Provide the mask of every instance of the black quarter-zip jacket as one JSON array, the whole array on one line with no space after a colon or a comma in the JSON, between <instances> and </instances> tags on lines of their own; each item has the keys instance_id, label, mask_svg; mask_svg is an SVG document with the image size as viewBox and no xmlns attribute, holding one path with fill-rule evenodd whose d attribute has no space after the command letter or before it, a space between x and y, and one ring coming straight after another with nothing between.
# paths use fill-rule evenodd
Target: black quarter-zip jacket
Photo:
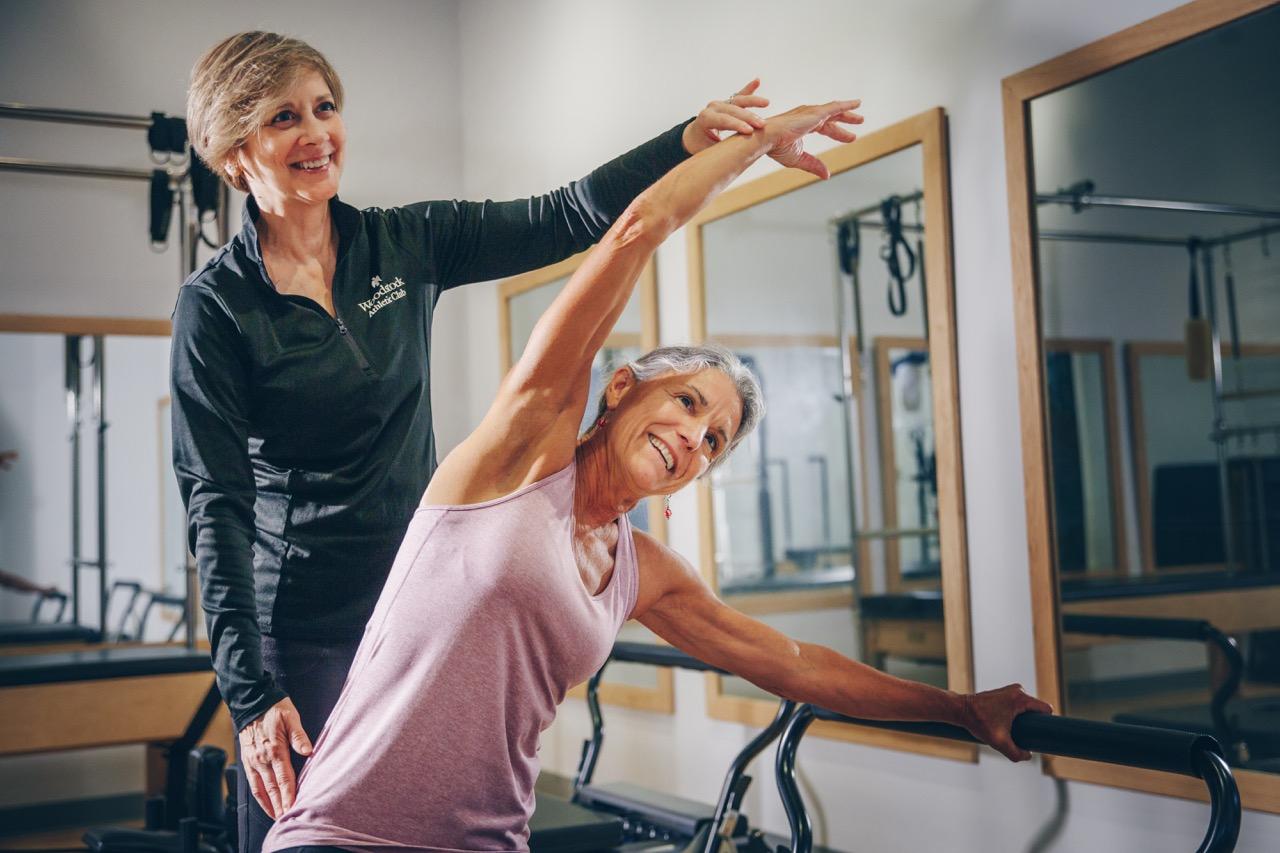
<instances>
[{"instance_id":1,"label":"black quarter-zip jacket","mask_svg":"<svg viewBox=\"0 0 1280 853\"><path fill-rule=\"evenodd\" d=\"M330 204L340 239L332 293L335 317L309 298L276 292L264 267L256 229L257 207L249 198L242 231L181 286L173 316L171 371L174 467L187 510L189 545L195 555L215 672L238 731L285 696L262 666L260 637L338 640L359 637L378 597L411 516L436 466L430 399L429 362L432 314L441 292L456 285L505 277L556 262L595 243L637 194L687 156L680 141L684 123L563 188L539 197L502 203L431 201L399 208L358 210L335 199Z\"/></svg>"}]
</instances>

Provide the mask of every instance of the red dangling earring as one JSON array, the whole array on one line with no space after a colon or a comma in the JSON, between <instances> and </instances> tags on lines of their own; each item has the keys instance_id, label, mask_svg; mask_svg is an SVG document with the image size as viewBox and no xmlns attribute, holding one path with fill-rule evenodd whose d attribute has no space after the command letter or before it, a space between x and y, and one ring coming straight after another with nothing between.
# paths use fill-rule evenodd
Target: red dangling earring
<instances>
[{"instance_id":1,"label":"red dangling earring","mask_svg":"<svg viewBox=\"0 0 1280 853\"><path fill-rule=\"evenodd\" d=\"M669 520L672 516L672 511L670 505L670 496L666 496L664 500L664 516Z\"/></svg>"},{"instance_id":2,"label":"red dangling earring","mask_svg":"<svg viewBox=\"0 0 1280 853\"><path fill-rule=\"evenodd\" d=\"M596 428L601 429L605 426L606 422L606 416L602 414L596 422Z\"/></svg>"}]
</instances>

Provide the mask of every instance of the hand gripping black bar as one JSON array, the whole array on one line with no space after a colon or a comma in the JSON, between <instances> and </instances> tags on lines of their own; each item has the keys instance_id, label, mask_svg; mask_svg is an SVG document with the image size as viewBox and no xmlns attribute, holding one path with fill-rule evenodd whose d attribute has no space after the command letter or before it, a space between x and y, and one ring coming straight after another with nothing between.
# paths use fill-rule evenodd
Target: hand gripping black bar
<instances>
[{"instance_id":1,"label":"hand gripping black bar","mask_svg":"<svg viewBox=\"0 0 1280 853\"><path fill-rule=\"evenodd\" d=\"M1216 736L1229 755L1236 759L1242 759L1246 749L1242 739L1226 715L1226 703L1234 696L1243 680L1244 660L1233 638L1206 620L1150 617L1099 615L1071 613L1062 615L1063 632L1140 638L1182 640L1206 643L1218 648L1228 666L1228 675L1213 693L1209 709Z\"/></svg>"},{"instance_id":2,"label":"hand gripping black bar","mask_svg":"<svg viewBox=\"0 0 1280 853\"><path fill-rule=\"evenodd\" d=\"M1197 851L1201 853L1227 853L1234 850L1240 827L1241 803L1236 782L1216 740L1205 735L1166 729L1104 722L1036 713L1024 713L1015 720L1011 731L1015 744L1030 751L1176 773L1203 779L1210 794L1211 822ZM796 751L806 729L816 719L876 727L976 743L980 742L964 729L940 723L911 723L854 719L807 704L797 709L779 743L776 764L777 783L791 829L791 848L778 847L779 853L812 853L812 834L807 812L795 781Z\"/></svg>"}]
</instances>

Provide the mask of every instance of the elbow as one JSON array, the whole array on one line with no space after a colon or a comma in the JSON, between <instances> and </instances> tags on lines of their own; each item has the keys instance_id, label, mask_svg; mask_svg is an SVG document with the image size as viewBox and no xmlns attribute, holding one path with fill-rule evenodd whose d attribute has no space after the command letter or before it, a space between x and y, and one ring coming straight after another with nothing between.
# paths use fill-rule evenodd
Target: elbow
<instances>
[{"instance_id":1,"label":"elbow","mask_svg":"<svg viewBox=\"0 0 1280 853\"><path fill-rule=\"evenodd\" d=\"M645 194L633 201L618 219L613 228L612 238L619 247L628 247L651 254L676 228L677 224L674 217Z\"/></svg>"}]
</instances>

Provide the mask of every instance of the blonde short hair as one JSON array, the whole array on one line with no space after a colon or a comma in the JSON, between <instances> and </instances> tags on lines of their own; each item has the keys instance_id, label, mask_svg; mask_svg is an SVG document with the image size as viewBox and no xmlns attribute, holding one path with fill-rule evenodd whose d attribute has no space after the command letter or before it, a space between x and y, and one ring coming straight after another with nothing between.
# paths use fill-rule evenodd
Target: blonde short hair
<instances>
[{"instance_id":1,"label":"blonde short hair","mask_svg":"<svg viewBox=\"0 0 1280 853\"><path fill-rule=\"evenodd\" d=\"M187 129L192 148L211 169L239 191L249 191L240 171L229 168L237 148L266 123L279 97L293 87L299 77L310 71L318 72L328 86L339 112L343 105L344 91L337 73L321 53L300 40L270 32L250 31L230 36L212 47L197 61L192 72L187 102Z\"/></svg>"}]
</instances>

